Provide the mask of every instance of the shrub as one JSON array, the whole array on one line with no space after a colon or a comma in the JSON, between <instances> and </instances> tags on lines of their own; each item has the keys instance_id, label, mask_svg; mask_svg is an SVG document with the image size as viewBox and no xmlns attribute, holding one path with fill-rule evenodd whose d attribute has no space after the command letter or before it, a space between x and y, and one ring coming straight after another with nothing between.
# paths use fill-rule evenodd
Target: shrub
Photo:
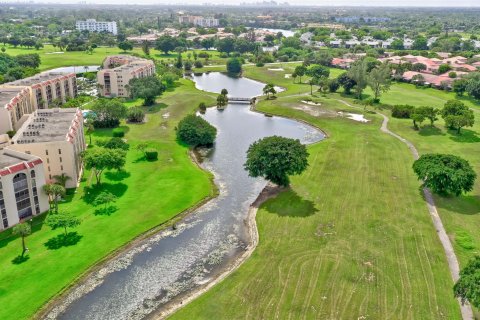
<instances>
[{"instance_id":1,"label":"shrub","mask_svg":"<svg viewBox=\"0 0 480 320\"><path fill-rule=\"evenodd\" d=\"M211 56L206 52L200 52L199 54L198 52L198 57L203 58L208 58Z\"/></svg>"},{"instance_id":2,"label":"shrub","mask_svg":"<svg viewBox=\"0 0 480 320\"><path fill-rule=\"evenodd\" d=\"M125 133L123 129L119 128L114 128L116 129L113 129L112 133L113 137L117 137L120 138L124 137Z\"/></svg>"},{"instance_id":3,"label":"shrub","mask_svg":"<svg viewBox=\"0 0 480 320\"><path fill-rule=\"evenodd\" d=\"M205 120L198 116L193 115L189 115L182 119L179 123L177 130L177 138L181 141L187 144L192 146L211 145L215 141L216 133L216 128L211 125Z\"/></svg>"},{"instance_id":4,"label":"shrub","mask_svg":"<svg viewBox=\"0 0 480 320\"><path fill-rule=\"evenodd\" d=\"M265 64L262 62L257 62L256 65L256 67L264 67Z\"/></svg>"},{"instance_id":5,"label":"shrub","mask_svg":"<svg viewBox=\"0 0 480 320\"><path fill-rule=\"evenodd\" d=\"M8 131L5 133L10 137L8 138L13 138L13 137L16 133L16 131L12 130Z\"/></svg>"},{"instance_id":6,"label":"shrub","mask_svg":"<svg viewBox=\"0 0 480 320\"><path fill-rule=\"evenodd\" d=\"M399 118L409 119L413 113L415 109L415 107L410 105L394 105L392 109L392 117Z\"/></svg>"},{"instance_id":7,"label":"shrub","mask_svg":"<svg viewBox=\"0 0 480 320\"><path fill-rule=\"evenodd\" d=\"M129 150L129 144L125 142L122 138L118 137L114 137L112 138L103 144L103 147L110 149L121 149L126 151Z\"/></svg>"},{"instance_id":8,"label":"shrub","mask_svg":"<svg viewBox=\"0 0 480 320\"><path fill-rule=\"evenodd\" d=\"M196 60L194 63L195 68L201 68L203 67L203 63L199 60Z\"/></svg>"},{"instance_id":9,"label":"shrub","mask_svg":"<svg viewBox=\"0 0 480 320\"><path fill-rule=\"evenodd\" d=\"M130 122L135 122L139 123L144 121L145 115L144 111L141 108L137 107L132 107L134 108L130 108L127 113L127 120Z\"/></svg>"},{"instance_id":10,"label":"shrub","mask_svg":"<svg viewBox=\"0 0 480 320\"><path fill-rule=\"evenodd\" d=\"M158 158L158 151L152 148L149 148L145 150L145 157L146 159L151 161L153 160L157 160Z\"/></svg>"},{"instance_id":11,"label":"shrub","mask_svg":"<svg viewBox=\"0 0 480 320\"><path fill-rule=\"evenodd\" d=\"M237 74L241 72L242 70L242 63L240 59L238 58L230 58L229 60L228 58L226 65L227 67L227 71L230 73Z\"/></svg>"}]
</instances>

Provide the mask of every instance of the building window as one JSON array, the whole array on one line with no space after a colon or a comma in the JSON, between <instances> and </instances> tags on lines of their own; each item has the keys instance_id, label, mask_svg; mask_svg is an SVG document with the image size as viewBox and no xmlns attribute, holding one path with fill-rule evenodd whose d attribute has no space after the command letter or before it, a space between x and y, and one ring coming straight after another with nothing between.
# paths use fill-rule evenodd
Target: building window
<instances>
[{"instance_id":1,"label":"building window","mask_svg":"<svg viewBox=\"0 0 480 320\"><path fill-rule=\"evenodd\" d=\"M58 149L58 154L61 154L61 149Z\"/></svg>"},{"instance_id":2,"label":"building window","mask_svg":"<svg viewBox=\"0 0 480 320\"><path fill-rule=\"evenodd\" d=\"M45 150L45 154L48 156L49 155L48 150Z\"/></svg>"},{"instance_id":3,"label":"building window","mask_svg":"<svg viewBox=\"0 0 480 320\"><path fill-rule=\"evenodd\" d=\"M24 173L19 173L14 176L13 180L15 196L18 214L19 219L21 220L28 217L32 215L32 211L30 198L30 194L28 186L27 175Z\"/></svg>"},{"instance_id":4,"label":"building window","mask_svg":"<svg viewBox=\"0 0 480 320\"><path fill-rule=\"evenodd\" d=\"M61 165L61 171L63 171L63 165Z\"/></svg>"},{"instance_id":5,"label":"building window","mask_svg":"<svg viewBox=\"0 0 480 320\"><path fill-rule=\"evenodd\" d=\"M31 170L31 178L35 178L36 176L35 171L33 170Z\"/></svg>"},{"instance_id":6,"label":"building window","mask_svg":"<svg viewBox=\"0 0 480 320\"><path fill-rule=\"evenodd\" d=\"M59 157L59 161L62 162L62 157Z\"/></svg>"}]
</instances>

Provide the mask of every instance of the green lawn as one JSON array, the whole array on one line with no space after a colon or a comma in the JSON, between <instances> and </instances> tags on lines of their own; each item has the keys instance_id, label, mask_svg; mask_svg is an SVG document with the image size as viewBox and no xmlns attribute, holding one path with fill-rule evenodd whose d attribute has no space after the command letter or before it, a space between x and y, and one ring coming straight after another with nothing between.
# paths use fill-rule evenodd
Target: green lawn
<instances>
[{"instance_id":1,"label":"green lawn","mask_svg":"<svg viewBox=\"0 0 480 320\"><path fill-rule=\"evenodd\" d=\"M189 158L187 148L178 144L175 140L174 128L183 116L194 111L200 100L210 103L214 100L206 94L195 89L192 82L182 79L175 90L166 93L159 99L159 103L149 109L146 124L124 125L127 139L131 146L127 156L125 172L105 172L101 190L107 190L115 194L119 199L115 204L118 210L110 215L96 215L91 202L99 190L89 184L90 173L86 172L80 187L65 203L60 204L60 210L67 210L82 218L82 224L74 230L70 239L72 246L66 246L57 240L62 231L52 231L42 223L45 216L35 218L34 233L26 239L29 249L28 260L20 264L15 264L11 261L21 253L21 240L16 237L9 237L9 232L2 233L0 243L0 305L0 319L29 319L45 303L57 293L67 286L90 267L116 249L127 243L142 233L170 219L214 193L210 175L196 167ZM150 162L144 161L134 146L140 142L146 142L159 150L159 161ZM111 136L111 130L96 130L93 140ZM168 118L161 116L168 113Z\"/></svg>"},{"instance_id":2,"label":"green lawn","mask_svg":"<svg viewBox=\"0 0 480 320\"><path fill-rule=\"evenodd\" d=\"M341 95L314 98L323 105L309 108L327 112L316 116L300 110L302 97L296 94L309 91L309 86L288 84L282 79L283 73L273 79L270 72L248 67L245 75L288 87L288 91L279 95L278 99L261 102L257 107L261 111L304 120L325 130L330 138L309 147L310 165L306 172L292 179L291 189L264 204L257 215L260 242L252 257L228 278L171 317L177 319L460 319L459 306L452 293L452 282L445 256L424 201L419 191L419 184L411 169L412 157L406 146L398 140L379 131L381 117L371 114L366 115L372 122L365 124L335 116L338 111L351 111L359 113L359 109L350 109L336 100Z\"/></svg>"},{"instance_id":3,"label":"green lawn","mask_svg":"<svg viewBox=\"0 0 480 320\"><path fill-rule=\"evenodd\" d=\"M32 48L30 49L17 47L7 46L5 53L14 56L21 54L38 53L41 58L41 63L40 70L43 71L55 68L67 66L77 66L100 65L106 56L120 54L128 54L132 52L143 55L141 48L135 47L133 51L125 52L116 47L102 47L96 48L92 54L88 54L84 52L65 52L61 54L53 53L61 50L50 45L45 45L45 47L39 50ZM166 55L156 50L151 49L151 57L160 60L169 60L176 59L177 55L172 53ZM225 64L225 59L219 57L219 52L211 50L207 51L211 56L208 63L211 64ZM182 53L183 60L188 59L188 54L191 51ZM205 50L196 50L197 53L201 52L205 52ZM204 64L206 59L199 58Z\"/></svg>"}]
</instances>

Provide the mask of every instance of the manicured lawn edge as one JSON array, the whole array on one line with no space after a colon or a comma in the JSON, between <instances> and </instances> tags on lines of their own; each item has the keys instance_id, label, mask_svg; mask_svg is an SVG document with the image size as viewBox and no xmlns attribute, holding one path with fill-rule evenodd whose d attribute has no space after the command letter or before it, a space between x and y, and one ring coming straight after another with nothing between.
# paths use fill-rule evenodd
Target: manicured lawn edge
<instances>
[{"instance_id":1,"label":"manicured lawn edge","mask_svg":"<svg viewBox=\"0 0 480 320\"><path fill-rule=\"evenodd\" d=\"M284 188L268 183L260 193L254 202L250 206L248 210L247 225L248 235L250 239L250 242L244 252L239 257L235 259L227 266L226 266L224 271L216 276L213 280L204 285L199 287L185 295L178 296L166 305L166 308L159 309L149 316L158 319L164 319L184 307L221 282L229 276L248 260L257 247L259 240L259 233L256 221L256 216L260 206L267 201L274 198L289 188Z\"/></svg>"},{"instance_id":2,"label":"manicured lawn edge","mask_svg":"<svg viewBox=\"0 0 480 320\"><path fill-rule=\"evenodd\" d=\"M194 205L171 218L144 232L138 235L130 241L115 249L107 255L93 264L81 274L72 280L71 283L63 288L50 299L48 303L45 304L35 312L34 319L44 319L56 306L60 305L65 297L69 294L71 290L85 283L89 278L91 276L102 268L108 263L117 258L118 256L158 233L165 230L192 213L197 209L201 207L205 204L219 195L219 191L218 187L215 183L213 174L201 166L192 150L190 148L188 155L193 163L201 170L208 174L212 190L212 194L204 198Z\"/></svg>"}]
</instances>

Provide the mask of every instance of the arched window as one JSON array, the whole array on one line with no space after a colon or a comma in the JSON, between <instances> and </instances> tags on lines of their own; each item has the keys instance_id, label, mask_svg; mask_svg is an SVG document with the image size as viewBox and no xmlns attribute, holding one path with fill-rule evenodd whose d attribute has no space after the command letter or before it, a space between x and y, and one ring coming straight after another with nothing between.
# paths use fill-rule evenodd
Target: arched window
<instances>
[{"instance_id":1,"label":"arched window","mask_svg":"<svg viewBox=\"0 0 480 320\"><path fill-rule=\"evenodd\" d=\"M30 197L30 193L28 185L27 175L24 173L19 173L14 176L13 181L18 214L19 219L23 219L28 217L32 215L32 211Z\"/></svg>"},{"instance_id":2,"label":"arched window","mask_svg":"<svg viewBox=\"0 0 480 320\"><path fill-rule=\"evenodd\" d=\"M36 176L35 171L33 170L31 170L31 178L35 178Z\"/></svg>"}]
</instances>

